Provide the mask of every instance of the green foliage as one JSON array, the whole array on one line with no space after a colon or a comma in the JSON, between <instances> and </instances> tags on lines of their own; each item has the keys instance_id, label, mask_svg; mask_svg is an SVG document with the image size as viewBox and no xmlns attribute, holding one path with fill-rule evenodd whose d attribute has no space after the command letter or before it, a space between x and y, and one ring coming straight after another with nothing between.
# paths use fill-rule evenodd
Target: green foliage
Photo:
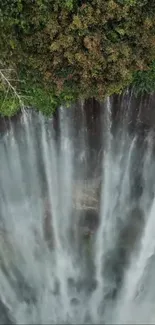
<instances>
[{"instance_id":1,"label":"green foliage","mask_svg":"<svg viewBox=\"0 0 155 325\"><path fill-rule=\"evenodd\" d=\"M118 3L125 5L133 6L138 5L145 6L143 5L147 4L147 0L118 0Z\"/></svg>"},{"instance_id":2,"label":"green foliage","mask_svg":"<svg viewBox=\"0 0 155 325\"><path fill-rule=\"evenodd\" d=\"M150 64L155 58L155 0L48 0L3 0L0 6L0 62L4 65L15 70L20 79L24 80L26 85L24 91L30 104L40 109L47 114L51 114L59 104L73 101L80 96L85 98L92 97L102 98L114 92L119 92L134 80L134 84L142 88L148 82L144 87L150 91L153 81L148 81L148 78L153 78L150 72Z\"/></svg>"},{"instance_id":3,"label":"green foliage","mask_svg":"<svg viewBox=\"0 0 155 325\"><path fill-rule=\"evenodd\" d=\"M27 102L27 106L33 107L41 111L46 115L48 116L52 114L58 106L58 101L56 96L51 92L50 93L42 88L37 88L32 86L32 88L26 89Z\"/></svg>"},{"instance_id":4,"label":"green foliage","mask_svg":"<svg viewBox=\"0 0 155 325\"><path fill-rule=\"evenodd\" d=\"M72 92L66 89L58 95L56 95L56 93L54 89L50 88L51 89L46 89L42 87L32 85L28 87L28 84L23 92L25 94L26 102L25 100L26 106L28 106L33 107L41 111L47 116L49 116L54 113L57 108L61 105L66 105L64 106L69 107L72 102L74 101L75 97L75 93Z\"/></svg>"},{"instance_id":5,"label":"green foliage","mask_svg":"<svg viewBox=\"0 0 155 325\"><path fill-rule=\"evenodd\" d=\"M77 99L78 95L74 89L73 85L70 87L65 87L62 91L57 94L56 89L51 87L49 88L40 83L36 82L33 83L33 80L28 80L28 79L24 82L18 79L13 70L4 69L0 69L0 115L8 116L10 117L16 114L21 108L26 107L32 107L43 112L43 114L47 116L51 116L59 106L64 105L66 107L70 107L71 103ZM14 80L14 86L11 84L12 80ZM21 79L23 75L21 72Z\"/></svg>"},{"instance_id":6,"label":"green foliage","mask_svg":"<svg viewBox=\"0 0 155 325\"><path fill-rule=\"evenodd\" d=\"M66 0L65 2L64 0L65 7L70 11L72 11L74 7L74 1L72 0Z\"/></svg>"},{"instance_id":7,"label":"green foliage","mask_svg":"<svg viewBox=\"0 0 155 325\"><path fill-rule=\"evenodd\" d=\"M135 93L145 93L143 92L151 93L155 91L155 61L153 61L150 65L148 70L144 71L137 71L135 74L134 72L133 83L135 91Z\"/></svg>"},{"instance_id":8,"label":"green foliage","mask_svg":"<svg viewBox=\"0 0 155 325\"><path fill-rule=\"evenodd\" d=\"M56 93L54 89L49 89L49 90L42 87L40 87L36 85L26 84L25 88L22 86L20 90L22 91L23 105L26 107L32 107L37 110L41 111L44 115L49 116L51 116L56 110L59 106L64 105L66 106L64 107L70 107L71 103L77 98L75 92L69 89L66 89L58 95L56 95ZM17 114L21 107L21 104L18 98L13 92L7 92L5 88L3 90L1 86L0 95L0 115L10 117L16 114Z\"/></svg>"},{"instance_id":9,"label":"green foliage","mask_svg":"<svg viewBox=\"0 0 155 325\"><path fill-rule=\"evenodd\" d=\"M18 113L18 112L20 109L20 105L18 99L13 96L4 96L4 92L0 92L0 115L9 117L13 116Z\"/></svg>"}]
</instances>

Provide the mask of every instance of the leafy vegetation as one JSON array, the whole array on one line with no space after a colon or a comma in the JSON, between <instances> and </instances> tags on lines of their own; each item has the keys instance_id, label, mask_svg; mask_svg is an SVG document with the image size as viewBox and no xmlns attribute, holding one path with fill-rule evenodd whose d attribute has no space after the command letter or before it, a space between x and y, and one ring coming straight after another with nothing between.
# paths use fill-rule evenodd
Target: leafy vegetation
<instances>
[{"instance_id":1,"label":"leafy vegetation","mask_svg":"<svg viewBox=\"0 0 155 325\"><path fill-rule=\"evenodd\" d=\"M148 69L149 70L143 71L138 71L135 73L134 74L133 82L134 88L136 93L145 93L143 92L151 93L155 91L155 61L153 61L150 65Z\"/></svg>"},{"instance_id":2,"label":"leafy vegetation","mask_svg":"<svg viewBox=\"0 0 155 325\"><path fill-rule=\"evenodd\" d=\"M121 92L125 87L133 82L136 88L148 90L154 89L155 83L154 78L155 42L155 0L53 0L11 0L3 0L0 6L0 61L3 68L15 71L16 79L10 82L14 89L21 94L19 98L1 76L1 105L0 113L4 115L13 115L21 105L20 97L24 104L34 106L49 115L60 105L67 102L68 104L79 97L91 97L102 98L108 95ZM10 104L13 96L14 101Z\"/></svg>"}]
</instances>

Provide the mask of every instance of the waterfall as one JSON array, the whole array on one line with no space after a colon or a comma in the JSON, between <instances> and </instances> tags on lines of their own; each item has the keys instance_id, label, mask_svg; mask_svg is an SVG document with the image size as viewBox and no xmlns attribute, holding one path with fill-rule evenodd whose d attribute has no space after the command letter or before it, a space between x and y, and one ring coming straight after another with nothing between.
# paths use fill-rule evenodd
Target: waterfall
<instances>
[{"instance_id":1,"label":"waterfall","mask_svg":"<svg viewBox=\"0 0 155 325\"><path fill-rule=\"evenodd\" d=\"M10 121L9 130L2 135L0 139L0 322L11 324L128 324L143 323L154 324L155 316L153 301L155 297L154 272L155 264L155 241L154 237L155 227L154 215L155 209L155 192L154 133L152 129L145 135L137 132L141 113L137 112L137 125L133 124L132 101L133 93L128 90L123 96L120 103L120 112L114 115L114 100L108 97L98 110L99 120L94 116L87 117L85 103L79 102L71 108L60 107L57 113L57 122L54 117L47 118L34 111L24 110L16 123ZM90 124L96 130L92 136Z\"/></svg>"}]
</instances>

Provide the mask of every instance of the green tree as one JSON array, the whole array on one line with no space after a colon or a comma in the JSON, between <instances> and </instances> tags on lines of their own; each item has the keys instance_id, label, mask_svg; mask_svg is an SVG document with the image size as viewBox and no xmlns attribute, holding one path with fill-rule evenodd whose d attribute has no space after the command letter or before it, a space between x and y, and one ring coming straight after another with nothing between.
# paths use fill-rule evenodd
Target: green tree
<instances>
[{"instance_id":1,"label":"green tree","mask_svg":"<svg viewBox=\"0 0 155 325\"><path fill-rule=\"evenodd\" d=\"M136 78L141 75L141 71L149 71L151 62L155 59L155 0L91 0L87 1L77 0L14 0L3 0L0 5L0 60L3 66L15 70L19 80L24 80L24 94L30 93L30 87L34 88L31 93L32 97L39 96L40 90L50 97L48 102L55 104L51 107L51 112L55 106L69 99L69 102L79 96L85 98L92 97L101 98L115 92L119 92L132 82L135 77L135 71L140 71ZM21 84L16 82L17 89L21 88ZM50 112L50 108L46 111Z\"/></svg>"}]
</instances>

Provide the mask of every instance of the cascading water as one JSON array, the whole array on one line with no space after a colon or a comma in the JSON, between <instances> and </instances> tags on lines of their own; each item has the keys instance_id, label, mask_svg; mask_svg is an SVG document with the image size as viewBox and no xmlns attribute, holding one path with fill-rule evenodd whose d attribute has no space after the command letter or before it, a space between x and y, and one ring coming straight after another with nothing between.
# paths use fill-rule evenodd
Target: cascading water
<instances>
[{"instance_id":1,"label":"cascading water","mask_svg":"<svg viewBox=\"0 0 155 325\"><path fill-rule=\"evenodd\" d=\"M142 141L137 131L129 131L130 117L131 94L127 93L123 98L120 121L113 127L112 103L109 97L102 108L103 112L100 117L100 125L102 132L101 151L96 148L96 165L102 159L102 168L90 169L93 158L91 144L89 140L89 133L86 126L86 118L83 104L78 106L78 118L74 116L75 106L71 109L59 108L59 133L55 127L53 119L47 119L39 114L28 111L23 112L21 119L16 125L10 124L10 130L1 137L0 144L0 323L21 324L93 324L148 323L152 325L155 321L154 300L155 296L154 273L154 261L155 242L154 238L155 224L154 216L155 206L154 190L155 172L153 139L154 135L151 131ZM122 111L125 105L126 111ZM99 151L103 153L102 158Z\"/></svg>"}]
</instances>

